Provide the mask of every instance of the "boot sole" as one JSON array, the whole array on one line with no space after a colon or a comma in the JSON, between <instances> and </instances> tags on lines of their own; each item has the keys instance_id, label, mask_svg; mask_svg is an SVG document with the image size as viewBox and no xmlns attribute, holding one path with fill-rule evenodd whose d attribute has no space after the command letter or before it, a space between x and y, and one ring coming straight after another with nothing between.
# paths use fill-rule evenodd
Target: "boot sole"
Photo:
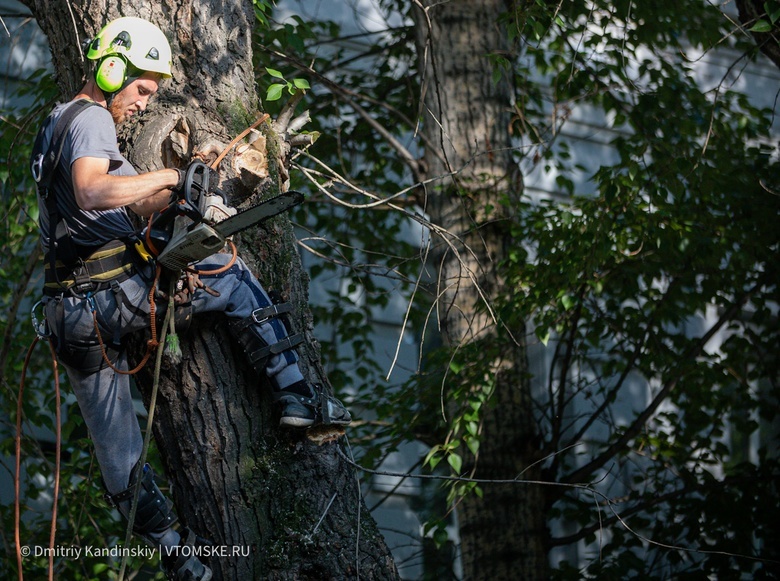
<instances>
[{"instance_id":1,"label":"boot sole","mask_svg":"<svg viewBox=\"0 0 780 581\"><path fill-rule=\"evenodd\" d=\"M305 418L285 417L280 418L280 426L284 427L288 427L303 428L312 426L314 423L314 419Z\"/></svg>"}]
</instances>

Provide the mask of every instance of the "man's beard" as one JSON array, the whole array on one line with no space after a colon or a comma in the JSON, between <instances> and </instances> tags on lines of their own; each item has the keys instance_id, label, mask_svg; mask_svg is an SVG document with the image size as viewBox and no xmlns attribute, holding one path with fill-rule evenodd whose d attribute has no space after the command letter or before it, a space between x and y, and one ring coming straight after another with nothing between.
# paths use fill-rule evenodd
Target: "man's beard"
<instances>
[{"instance_id":1,"label":"man's beard","mask_svg":"<svg viewBox=\"0 0 780 581\"><path fill-rule=\"evenodd\" d=\"M126 120L126 116L122 108L113 98L109 107L109 111L113 119L115 124L118 125L122 123Z\"/></svg>"}]
</instances>

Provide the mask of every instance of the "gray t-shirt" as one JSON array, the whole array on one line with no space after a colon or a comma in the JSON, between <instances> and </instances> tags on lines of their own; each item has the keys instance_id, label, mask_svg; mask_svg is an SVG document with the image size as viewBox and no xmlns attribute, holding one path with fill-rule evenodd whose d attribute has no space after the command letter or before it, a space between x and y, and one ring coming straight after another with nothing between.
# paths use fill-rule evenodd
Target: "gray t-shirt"
<instances>
[{"instance_id":1,"label":"gray t-shirt","mask_svg":"<svg viewBox=\"0 0 780 581\"><path fill-rule=\"evenodd\" d=\"M86 211L80 208L76 202L72 180L71 164L81 157L103 158L110 161L108 173L112 175L138 175L135 170L119 151L114 122L108 110L101 106L89 106L73 120L65 139L60 162L60 171L56 173L51 184L50 195L55 195L60 215L65 221L75 243L81 246L92 247L100 246L110 241L130 235L134 229L125 207L109 210L98 210ZM52 112L52 119L44 133L43 152L48 149L50 140L58 119L72 102L57 105ZM46 204L39 197L41 239L44 249L48 249L49 219Z\"/></svg>"}]
</instances>

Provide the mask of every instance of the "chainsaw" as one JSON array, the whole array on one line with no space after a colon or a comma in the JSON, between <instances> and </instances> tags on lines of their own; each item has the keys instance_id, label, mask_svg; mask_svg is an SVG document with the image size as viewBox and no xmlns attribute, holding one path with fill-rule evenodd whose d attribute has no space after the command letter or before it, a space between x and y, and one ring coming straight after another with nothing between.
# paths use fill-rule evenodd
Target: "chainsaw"
<instances>
[{"instance_id":1,"label":"chainsaw","mask_svg":"<svg viewBox=\"0 0 780 581\"><path fill-rule=\"evenodd\" d=\"M221 250L231 236L303 203L304 197L300 192L290 191L279 194L249 208L239 211L229 206L223 193L209 184L211 170L205 163L194 162L188 167L180 194L167 206L154 214L136 246L143 255L144 251L150 256L155 256L158 263L171 270L178 271ZM143 252L140 245L146 248Z\"/></svg>"}]
</instances>

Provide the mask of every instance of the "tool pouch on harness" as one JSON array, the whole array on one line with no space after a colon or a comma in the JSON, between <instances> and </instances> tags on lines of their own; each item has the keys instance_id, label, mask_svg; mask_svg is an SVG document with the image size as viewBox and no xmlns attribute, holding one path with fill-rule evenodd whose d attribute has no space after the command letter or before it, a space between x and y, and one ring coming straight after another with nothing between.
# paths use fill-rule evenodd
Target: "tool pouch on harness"
<instances>
[{"instance_id":1,"label":"tool pouch on harness","mask_svg":"<svg viewBox=\"0 0 780 581\"><path fill-rule=\"evenodd\" d=\"M50 248L48 252L54 251L55 256L65 264L75 264L79 261L79 256L77 247L64 220L62 218L53 229L53 235L49 241Z\"/></svg>"},{"instance_id":2,"label":"tool pouch on harness","mask_svg":"<svg viewBox=\"0 0 780 581\"><path fill-rule=\"evenodd\" d=\"M60 361L64 364L85 374L93 374L108 365L103 355L103 348L98 342L62 341L53 335L55 350ZM119 356L119 346L106 341L104 344L106 356L114 366Z\"/></svg>"},{"instance_id":3,"label":"tool pouch on harness","mask_svg":"<svg viewBox=\"0 0 780 581\"><path fill-rule=\"evenodd\" d=\"M70 338L65 326L65 306L61 297L49 299L54 311L48 310L47 317L49 323L50 337L59 360L65 365L82 373L89 374L95 373L107 366L106 358L115 366L122 348L120 343L111 338L104 341L104 347L101 346L96 336L87 340ZM104 348L106 357L102 356Z\"/></svg>"}]
</instances>

